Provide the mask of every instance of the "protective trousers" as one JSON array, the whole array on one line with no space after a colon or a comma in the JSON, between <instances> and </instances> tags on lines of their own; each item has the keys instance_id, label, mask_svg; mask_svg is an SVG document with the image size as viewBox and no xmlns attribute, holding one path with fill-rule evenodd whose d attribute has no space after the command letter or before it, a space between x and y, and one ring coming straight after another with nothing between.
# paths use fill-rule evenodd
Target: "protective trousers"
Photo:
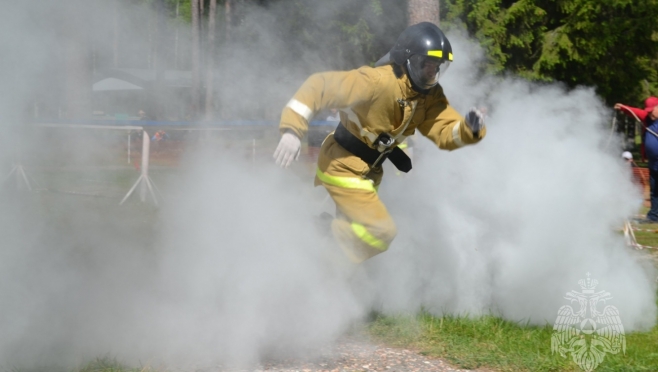
<instances>
[{"instance_id":1,"label":"protective trousers","mask_svg":"<svg viewBox=\"0 0 658 372\"><path fill-rule=\"evenodd\" d=\"M382 180L383 170L379 167L371 169L365 162L336 143L331 133L323 142L319 156L315 184L324 186L335 203L337 208L337 218L332 221L332 230L335 238L342 249L351 261L359 263L387 250L397 232L395 224L382 201L378 198L377 189Z\"/></svg>"}]
</instances>

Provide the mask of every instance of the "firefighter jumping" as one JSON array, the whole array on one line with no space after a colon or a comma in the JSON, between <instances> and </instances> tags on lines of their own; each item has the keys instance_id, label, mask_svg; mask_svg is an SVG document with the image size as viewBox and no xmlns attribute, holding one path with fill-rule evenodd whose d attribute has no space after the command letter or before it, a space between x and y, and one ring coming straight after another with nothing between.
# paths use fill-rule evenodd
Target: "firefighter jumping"
<instances>
[{"instance_id":1,"label":"firefighter jumping","mask_svg":"<svg viewBox=\"0 0 658 372\"><path fill-rule=\"evenodd\" d=\"M366 66L350 71L316 73L306 80L283 110L280 123L281 138L274 155L277 164L286 167L299 156L301 141L308 129L308 121L320 110L334 108L340 109L340 125L322 142L314 184L324 186L336 205L336 217L330 223L334 238L351 261L359 263L387 250L396 235L395 223L377 193L383 174L382 163L388 159L403 173L411 170L411 161L398 145L417 130L443 150L452 150L478 142L487 134L482 113L473 108L463 117L451 107L438 82L439 78L448 68L453 59L451 46L447 38L437 26L427 21L409 27L402 32L393 48L372 67Z\"/></svg>"}]
</instances>

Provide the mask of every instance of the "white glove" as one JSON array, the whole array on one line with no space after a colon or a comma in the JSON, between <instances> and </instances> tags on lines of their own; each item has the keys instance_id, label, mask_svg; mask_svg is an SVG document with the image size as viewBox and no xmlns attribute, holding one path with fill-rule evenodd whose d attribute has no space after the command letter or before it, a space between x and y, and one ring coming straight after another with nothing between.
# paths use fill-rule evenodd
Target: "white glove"
<instances>
[{"instance_id":1,"label":"white glove","mask_svg":"<svg viewBox=\"0 0 658 372\"><path fill-rule=\"evenodd\" d=\"M301 146L301 141L299 137L292 133L287 132L282 135L279 143L273 155L276 161L277 165L287 168L293 160L295 160L299 157Z\"/></svg>"},{"instance_id":2,"label":"white glove","mask_svg":"<svg viewBox=\"0 0 658 372\"><path fill-rule=\"evenodd\" d=\"M482 112L476 108L471 108L469 112L465 116L467 126L470 128L473 134L477 134L481 129L484 125L484 116Z\"/></svg>"}]
</instances>

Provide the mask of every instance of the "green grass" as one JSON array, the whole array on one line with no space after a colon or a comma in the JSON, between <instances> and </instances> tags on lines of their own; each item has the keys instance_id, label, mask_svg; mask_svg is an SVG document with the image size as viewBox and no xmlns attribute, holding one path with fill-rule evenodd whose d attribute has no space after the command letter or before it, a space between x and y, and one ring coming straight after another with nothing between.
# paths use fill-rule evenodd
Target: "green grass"
<instances>
[{"instance_id":1,"label":"green grass","mask_svg":"<svg viewBox=\"0 0 658 372\"><path fill-rule=\"evenodd\" d=\"M495 317L487 316L475 318L446 316L439 318L426 314L413 317L381 317L371 324L370 332L381 341L403 347L411 347L428 356L440 357L461 368L472 369L485 367L505 371L568 371L573 369L569 361L561 358L552 356L550 352L550 344L551 328L524 327Z\"/></svg>"},{"instance_id":2,"label":"green grass","mask_svg":"<svg viewBox=\"0 0 658 372\"><path fill-rule=\"evenodd\" d=\"M154 372L155 370L149 367L135 368L131 368L117 361L116 359L107 357L98 358L76 369L70 370L59 368L53 368L52 366L39 368L25 369L20 368L8 370L11 372Z\"/></svg>"},{"instance_id":3,"label":"green grass","mask_svg":"<svg viewBox=\"0 0 658 372\"><path fill-rule=\"evenodd\" d=\"M556 354L551 354L551 342L552 326L536 327L506 321L496 317L488 316L468 318L451 316L437 317L424 313L417 316L379 316L369 326L368 331L376 340L391 345L415 349L424 355L442 358L460 368L473 369L481 368L499 371L578 371L582 370L575 363ZM650 332L640 333L631 333L626 335L627 347L626 354L606 355L603 362L595 371L658 371L658 327L654 327Z\"/></svg>"},{"instance_id":4,"label":"green grass","mask_svg":"<svg viewBox=\"0 0 658 372\"><path fill-rule=\"evenodd\" d=\"M507 321L491 316L476 317L452 316L436 317L426 313L415 316L406 315L394 316L376 316L368 326L368 332L377 340L386 344L418 350L421 354L444 359L461 368L501 371L583 371L570 358L566 359L551 353L551 344L552 324L542 327L530 326ZM625 354L606 354L603 363L597 367L595 371L658 371L658 325L648 332L626 333L627 350ZM648 231L635 231L636 237L639 244L658 247L658 224L644 224L635 226ZM652 256L658 263L658 250L646 249L645 253Z\"/></svg>"},{"instance_id":5,"label":"green grass","mask_svg":"<svg viewBox=\"0 0 658 372\"><path fill-rule=\"evenodd\" d=\"M114 359L110 358L99 358L84 366L75 372L151 372L156 371L150 367L132 368L128 367L118 362Z\"/></svg>"},{"instance_id":6,"label":"green grass","mask_svg":"<svg viewBox=\"0 0 658 372\"><path fill-rule=\"evenodd\" d=\"M648 224L644 225L639 225L640 229L649 230L651 231L635 231L636 240L642 245L654 247L658 247L658 224Z\"/></svg>"},{"instance_id":7,"label":"green grass","mask_svg":"<svg viewBox=\"0 0 658 372\"><path fill-rule=\"evenodd\" d=\"M89 363L76 371L77 372L142 372L153 371L149 368L130 368L118 362L114 359L110 358L99 358Z\"/></svg>"}]
</instances>

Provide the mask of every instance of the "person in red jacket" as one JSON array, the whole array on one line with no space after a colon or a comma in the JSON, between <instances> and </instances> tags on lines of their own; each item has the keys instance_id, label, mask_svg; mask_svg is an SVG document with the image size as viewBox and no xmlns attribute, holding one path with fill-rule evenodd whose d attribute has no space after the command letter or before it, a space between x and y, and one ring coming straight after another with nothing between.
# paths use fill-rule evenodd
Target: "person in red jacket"
<instances>
[{"instance_id":1,"label":"person in red jacket","mask_svg":"<svg viewBox=\"0 0 658 372\"><path fill-rule=\"evenodd\" d=\"M644 110L619 103L614 104L614 108L622 112L627 115L635 118L643 123L645 130L643 133L643 141L645 153L648 163L650 178L649 182L650 186L650 190L651 208L646 217L646 220L640 221L646 223L658 223L658 188L656 183L658 182L658 98L653 96L645 99L645 106Z\"/></svg>"}]
</instances>

